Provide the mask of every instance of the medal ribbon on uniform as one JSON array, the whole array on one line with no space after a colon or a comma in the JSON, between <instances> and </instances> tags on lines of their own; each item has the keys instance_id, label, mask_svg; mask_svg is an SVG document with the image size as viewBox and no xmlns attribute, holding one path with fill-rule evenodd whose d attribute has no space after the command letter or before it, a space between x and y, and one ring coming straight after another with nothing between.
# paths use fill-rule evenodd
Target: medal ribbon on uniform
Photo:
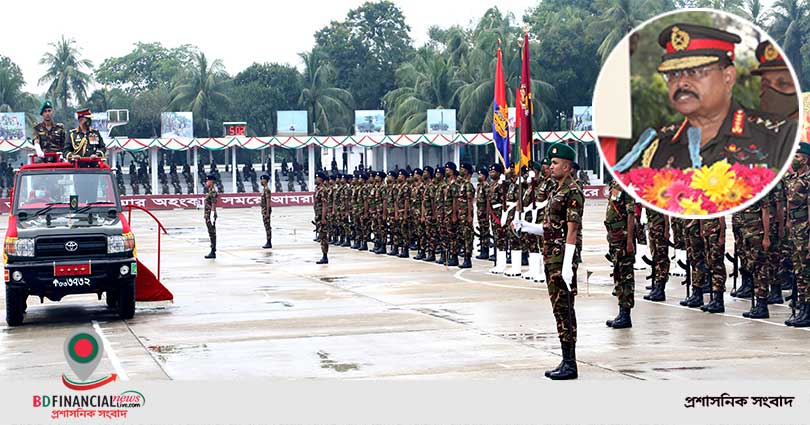
<instances>
[{"instance_id":1,"label":"medal ribbon on uniform","mask_svg":"<svg viewBox=\"0 0 810 425\"><path fill-rule=\"evenodd\" d=\"M687 135L689 152L692 168L696 169L702 167L702 160L700 156L701 140L701 132L700 128L694 127L689 127L687 130Z\"/></svg>"}]
</instances>

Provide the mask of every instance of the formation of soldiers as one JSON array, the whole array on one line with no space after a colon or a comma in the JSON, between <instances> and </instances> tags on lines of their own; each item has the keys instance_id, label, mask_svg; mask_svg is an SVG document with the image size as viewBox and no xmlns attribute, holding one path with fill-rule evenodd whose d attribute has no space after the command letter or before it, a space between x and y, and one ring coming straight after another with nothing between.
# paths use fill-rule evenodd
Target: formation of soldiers
<instances>
[{"instance_id":1,"label":"formation of soldiers","mask_svg":"<svg viewBox=\"0 0 810 425\"><path fill-rule=\"evenodd\" d=\"M325 172L317 172L314 208L316 240L321 244L322 257L316 264L327 264L330 245L410 259L412 251L416 251L415 259L463 269L472 267L474 240L478 237L478 259L495 260L491 273L547 282L563 353L563 362L545 375L552 379L575 379L577 375L575 354L576 330L574 299L576 292L576 271L581 259L581 221L584 204L583 188L574 165L575 150L565 143L551 145L543 162L534 162L531 167L522 167L519 174L498 164L477 170L477 187L471 182L474 175L472 164L448 162L442 166L385 172L373 171L328 176ZM523 272L522 265L529 265L528 272ZM496 248L491 256L490 247Z\"/></svg>"}]
</instances>

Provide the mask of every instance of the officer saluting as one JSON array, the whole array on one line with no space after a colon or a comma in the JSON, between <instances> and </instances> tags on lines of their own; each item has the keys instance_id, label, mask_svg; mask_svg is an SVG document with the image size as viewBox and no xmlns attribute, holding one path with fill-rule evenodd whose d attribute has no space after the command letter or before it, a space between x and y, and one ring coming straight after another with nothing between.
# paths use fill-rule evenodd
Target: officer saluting
<instances>
[{"instance_id":1,"label":"officer saluting","mask_svg":"<svg viewBox=\"0 0 810 425\"><path fill-rule=\"evenodd\" d=\"M60 123L53 122L54 111L52 102L47 100L42 103L40 111L43 120L35 125L33 129L33 142L39 156L44 156L41 154L55 152L62 153L64 147L66 136L64 125Z\"/></svg>"},{"instance_id":2,"label":"officer saluting","mask_svg":"<svg viewBox=\"0 0 810 425\"><path fill-rule=\"evenodd\" d=\"M64 148L64 158L69 160L76 157L91 157L104 158L106 153L106 147L100 134L97 130L90 128L92 120L91 116L92 114L89 108L85 108L77 111L78 127L70 130L68 140Z\"/></svg>"}]
</instances>

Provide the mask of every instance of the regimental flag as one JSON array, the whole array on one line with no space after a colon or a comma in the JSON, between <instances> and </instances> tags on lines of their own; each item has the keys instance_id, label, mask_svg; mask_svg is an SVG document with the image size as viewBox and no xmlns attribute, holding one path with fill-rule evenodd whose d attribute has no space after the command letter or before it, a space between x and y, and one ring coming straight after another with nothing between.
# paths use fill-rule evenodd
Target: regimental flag
<instances>
[{"instance_id":1,"label":"regimental flag","mask_svg":"<svg viewBox=\"0 0 810 425\"><path fill-rule=\"evenodd\" d=\"M519 172L521 166L528 166L532 161L532 115L533 111L532 100L529 52L528 33L525 33L522 57L522 68L520 84L516 94L516 111L515 124L518 129L519 153L518 163L515 166L516 172Z\"/></svg>"},{"instance_id":2,"label":"regimental flag","mask_svg":"<svg viewBox=\"0 0 810 425\"><path fill-rule=\"evenodd\" d=\"M500 46L497 51L497 63L494 92L493 115L493 121L492 125L493 131L493 137L496 149L496 155L505 168L510 167L510 156L508 124L508 108L506 100L505 82L502 67L502 55Z\"/></svg>"}]
</instances>

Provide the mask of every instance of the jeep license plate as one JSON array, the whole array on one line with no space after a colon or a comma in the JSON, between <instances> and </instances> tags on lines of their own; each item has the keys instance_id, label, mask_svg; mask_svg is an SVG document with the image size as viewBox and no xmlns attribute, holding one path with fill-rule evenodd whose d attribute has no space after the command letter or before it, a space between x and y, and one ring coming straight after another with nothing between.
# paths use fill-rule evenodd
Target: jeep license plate
<instances>
[{"instance_id":1,"label":"jeep license plate","mask_svg":"<svg viewBox=\"0 0 810 425\"><path fill-rule=\"evenodd\" d=\"M55 279L53 281L53 286L57 288L74 287L90 286L90 278L78 277L71 277L73 278Z\"/></svg>"},{"instance_id":2,"label":"jeep license plate","mask_svg":"<svg viewBox=\"0 0 810 425\"><path fill-rule=\"evenodd\" d=\"M70 264L54 265L54 277L77 276L85 276L91 274L91 267L90 263L86 263L82 264Z\"/></svg>"}]
</instances>

